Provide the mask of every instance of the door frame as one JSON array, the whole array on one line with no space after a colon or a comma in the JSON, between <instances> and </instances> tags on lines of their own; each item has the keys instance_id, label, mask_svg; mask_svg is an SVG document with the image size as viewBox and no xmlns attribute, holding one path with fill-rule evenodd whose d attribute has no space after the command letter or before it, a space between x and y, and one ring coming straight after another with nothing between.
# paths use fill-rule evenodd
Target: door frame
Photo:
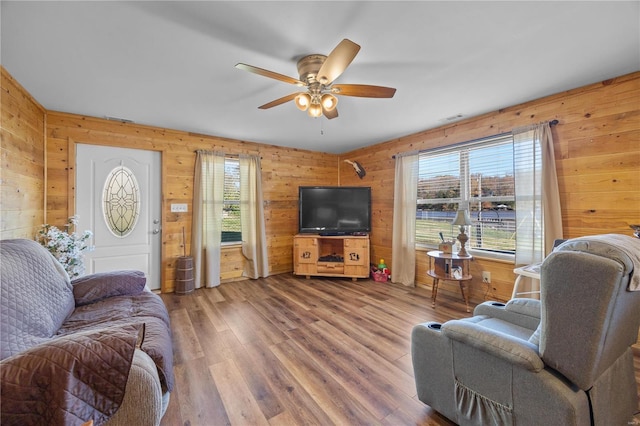
<instances>
[{"instance_id":1,"label":"door frame","mask_svg":"<svg viewBox=\"0 0 640 426\"><path fill-rule=\"evenodd\" d=\"M146 147L141 147L134 144L128 144L116 146L109 143L102 143L81 141L77 141L68 136L67 157L68 170L67 177L67 206L68 216L72 216L76 214L76 203L75 192L76 172L75 168L76 160L76 148L77 144L104 146L115 148L127 148L159 152L160 154L161 187L160 202L160 212L161 228L163 231L161 235L160 248L160 292L165 294L166 290L165 280L166 276L166 254L165 245L166 215L164 191L166 187L166 178L164 157L165 153L165 149L149 149Z\"/></svg>"}]
</instances>

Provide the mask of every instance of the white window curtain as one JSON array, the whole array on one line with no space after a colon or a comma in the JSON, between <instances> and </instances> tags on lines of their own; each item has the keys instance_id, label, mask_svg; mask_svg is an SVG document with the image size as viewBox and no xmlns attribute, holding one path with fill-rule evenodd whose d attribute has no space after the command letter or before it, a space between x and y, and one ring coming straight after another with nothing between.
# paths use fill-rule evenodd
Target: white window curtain
<instances>
[{"instance_id":1,"label":"white window curtain","mask_svg":"<svg viewBox=\"0 0 640 426\"><path fill-rule=\"evenodd\" d=\"M224 184L224 172L225 158L224 153L199 150L196 153L196 163L195 168L192 231L191 252L194 259L194 279L196 288L205 287L210 288L220 285L220 263Z\"/></svg>"},{"instance_id":2,"label":"white window curtain","mask_svg":"<svg viewBox=\"0 0 640 426\"><path fill-rule=\"evenodd\" d=\"M544 123L534 126L513 130L514 144L514 166L516 210L516 252L515 261L517 265L541 262L552 249L554 240L563 236L561 210L556 171L552 136L549 124Z\"/></svg>"},{"instance_id":3,"label":"white window curtain","mask_svg":"<svg viewBox=\"0 0 640 426\"><path fill-rule=\"evenodd\" d=\"M395 169L392 251L392 261L391 270L392 282L402 284L406 286L415 286L415 267L416 263L415 244L416 237L415 233L418 174L418 152L397 155Z\"/></svg>"},{"instance_id":4,"label":"white window curtain","mask_svg":"<svg viewBox=\"0 0 640 426\"><path fill-rule=\"evenodd\" d=\"M261 169L259 157L254 155L239 155L240 173L240 208L242 243L242 252L245 259L243 271L243 276L255 279L261 277L267 277L269 273L266 235L264 219L264 213L261 183Z\"/></svg>"}]
</instances>

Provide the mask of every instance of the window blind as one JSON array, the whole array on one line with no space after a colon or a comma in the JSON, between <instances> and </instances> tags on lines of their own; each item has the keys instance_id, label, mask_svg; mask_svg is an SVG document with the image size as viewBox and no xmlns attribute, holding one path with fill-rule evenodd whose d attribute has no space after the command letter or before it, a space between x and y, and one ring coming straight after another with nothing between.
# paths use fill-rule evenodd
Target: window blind
<instances>
[{"instance_id":1,"label":"window blind","mask_svg":"<svg viewBox=\"0 0 640 426\"><path fill-rule=\"evenodd\" d=\"M440 243L440 233L448 240L454 240L459 232L458 227L451 224L458 209L468 209L473 223L466 231L469 237L468 248L485 251L507 253L515 253L515 193L513 147L513 137L509 134L462 145L421 153L419 157L419 170L416 221L416 242L432 245Z\"/></svg>"},{"instance_id":2,"label":"window blind","mask_svg":"<svg viewBox=\"0 0 640 426\"><path fill-rule=\"evenodd\" d=\"M241 234L240 209L240 183L239 160L234 158L225 158L224 177L223 215L222 222L222 242L238 242L242 241Z\"/></svg>"}]
</instances>

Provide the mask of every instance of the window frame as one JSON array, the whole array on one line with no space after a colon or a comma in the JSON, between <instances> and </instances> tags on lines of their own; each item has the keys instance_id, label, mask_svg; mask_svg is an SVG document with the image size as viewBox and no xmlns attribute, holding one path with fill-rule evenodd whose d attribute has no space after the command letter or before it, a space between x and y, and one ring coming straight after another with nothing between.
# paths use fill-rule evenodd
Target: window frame
<instances>
[{"instance_id":1,"label":"window frame","mask_svg":"<svg viewBox=\"0 0 640 426\"><path fill-rule=\"evenodd\" d=\"M137 226L140 215L140 206L141 202L140 187L133 170L121 164L112 169L107 176L103 187L101 204L102 208L102 216L108 229L112 235L118 238L125 238L131 234Z\"/></svg>"},{"instance_id":2,"label":"window frame","mask_svg":"<svg viewBox=\"0 0 640 426\"><path fill-rule=\"evenodd\" d=\"M488 202L494 203L499 202L512 203L512 209L515 215L515 184L511 195L503 195L473 196L471 189L471 178L473 174L471 170L469 152L474 149L488 148L492 146L508 145L513 149L514 140L512 132L502 134L425 151L419 153L418 166L420 171L422 159L426 156L444 155L458 152L458 171L459 193L457 197L441 198L419 198L419 192L416 197L416 221L420 221L419 216L421 211L418 207L425 204L458 204L455 210L466 208L471 212L470 207L474 204ZM515 241L513 251L495 249L480 249L470 246L470 241L466 247L468 252L475 257L486 258L509 261L515 261ZM418 228L416 225L416 249L430 249L437 248L437 243L424 241L424 236L418 233ZM451 225L450 235L455 241L458 234L457 226ZM476 218L472 217L473 225L468 227L467 234L471 234L478 222ZM510 173L515 179L513 166ZM514 235L516 231L515 219L513 226ZM418 192L422 188L418 184Z\"/></svg>"},{"instance_id":3,"label":"window frame","mask_svg":"<svg viewBox=\"0 0 640 426\"><path fill-rule=\"evenodd\" d=\"M234 157L225 157L224 174L224 178L225 182L223 194L223 214L221 234L221 246L228 246L237 245L242 243L242 237L240 211L240 205L241 201L240 192L241 188L240 179L240 168L239 159ZM225 230L225 224L229 224L229 220L225 221L225 212L229 207L227 206L237 206L238 215L237 222L238 227L240 227L240 231ZM228 184L227 180L229 176L227 172L227 167L235 167L237 170L237 181L232 182L233 185L237 185L237 199L230 199L226 197L229 195L228 188ZM236 235L238 239L233 239Z\"/></svg>"}]
</instances>

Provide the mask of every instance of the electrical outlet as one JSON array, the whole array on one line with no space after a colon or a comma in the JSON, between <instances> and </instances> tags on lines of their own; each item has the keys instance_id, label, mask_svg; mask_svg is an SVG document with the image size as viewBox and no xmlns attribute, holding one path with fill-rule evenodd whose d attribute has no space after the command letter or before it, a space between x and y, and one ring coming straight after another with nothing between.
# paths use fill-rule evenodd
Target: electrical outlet
<instances>
[{"instance_id":1,"label":"electrical outlet","mask_svg":"<svg viewBox=\"0 0 640 426\"><path fill-rule=\"evenodd\" d=\"M482 281L485 283L491 283L491 273L488 271L482 271Z\"/></svg>"}]
</instances>

